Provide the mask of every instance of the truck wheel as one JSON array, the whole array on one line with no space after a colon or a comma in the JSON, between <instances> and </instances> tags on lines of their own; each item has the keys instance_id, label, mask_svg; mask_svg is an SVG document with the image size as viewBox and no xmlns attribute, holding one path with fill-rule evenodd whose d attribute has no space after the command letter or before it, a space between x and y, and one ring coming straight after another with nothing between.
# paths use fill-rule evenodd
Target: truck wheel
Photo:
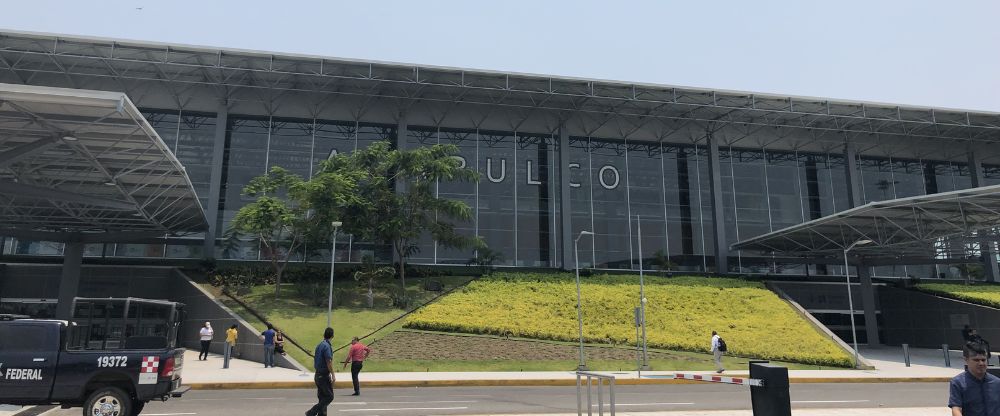
<instances>
[{"instance_id":1,"label":"truck wheel","mask_svg":"<svg viewBox=\"0 0 1000 416\"><path fill-rule=\"evenodd\" d=\"M92 393L88 398L85 404L83 411L83 416L131 416L132 406L133 403L129 395L120 389L115 387L102 387Z\"/></svg>"}]
</instances>

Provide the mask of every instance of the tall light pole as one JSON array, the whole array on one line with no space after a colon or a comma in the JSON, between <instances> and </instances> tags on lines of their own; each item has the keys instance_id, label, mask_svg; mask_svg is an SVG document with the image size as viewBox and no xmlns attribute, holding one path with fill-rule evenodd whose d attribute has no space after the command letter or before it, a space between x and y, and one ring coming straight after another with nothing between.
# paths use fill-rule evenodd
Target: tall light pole
<instances>
[{"instance_id":1,"label":"tall light pole","mask_svg":"<svg viewBox=\"0 0 1000 416\"><path fill-rule=\"evenodd\" d=\"M329 280L328 297L327 327L331 327L332 315L332 304L333 290L335 266L336 261L335 257L336 249L336 245L338 229L342 226L342 222L338 221L331 222L333 228L333 232L331 248L331 264Z\"/></svg>"},{"instance_id":2,"label":"tall light pole","mask_svg":"<svg viewBox=\"0 0 1000 416\"><path fill-rule=\"evenodd\" d=\"M641 222L639 215L637 215L638 244L639 254L640 289L640 314L642 334L642 364L640 368L642 370L650 370L648 362L648 352L646 332L646 328L645 309L647 300L644 294L644 275L642 257Z\"/></svg>"},{"instance_id":3,"label":"tall light pole","mask_svg":"<svg viewBox=\"0 0 1000 416\"><path fill-rule=\"evenodd\" d=\"M579 358L578 371L587 371L588 369L585 364L584 355L584 341L582 329L583 327L582 319L581 298L578 253L578 241L585 235L589 235L594 236L593 232L584 230L580 232L578 236L574 240L574 254L576 281L577 302L576 306L578 318L579 338Z\"/></svg>"},{"instance_id":4,"label":"tall light pole","mask_svg":"<svg viewBox=\"0 0 1000 416\"><path fill-rule=\"evenodd\" d=\"M858 368L859 361L858 354L858 347L853 304L853 298L851 289L848 259L848 252L857 246L865 245L873 243L873 241L869 239L860 239L851 244L843 250L844 255L845 277L849 302L849 311L851 326L851 333L853 342L854 354L854 367ZM872 324L874 323L866 323L866 325Z\"/></svg>"}]
</instances>

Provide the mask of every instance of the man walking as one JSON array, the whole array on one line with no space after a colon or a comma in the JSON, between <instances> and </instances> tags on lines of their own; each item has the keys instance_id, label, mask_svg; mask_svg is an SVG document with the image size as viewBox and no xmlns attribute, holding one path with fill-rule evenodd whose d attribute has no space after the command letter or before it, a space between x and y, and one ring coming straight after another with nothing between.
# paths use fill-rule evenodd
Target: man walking
<instances>
[{"instance_id":1,"label":"man walking","mask_svg":"<svg viewBox=\"0 0 1000 416\"><path fill-rule=\"evenodd\" d=\"M264 350L264 364L265 368L274 367L275 337L276 333L271 324L267 324L267 329L261 333L260 338L263 342Z\"/></svg>"},{"instance_id":2,"label":"man walking","mask_svg":"<svg viewBox=\"0 0 1000 416\"><path fill-rule=\"evenodd\" d=\"M316 348L314 354L314 365L315 371L314 381L317 388L317 393L318 403L304 413L307 416L327 416L327 406L334 400L333 384L336 380L332 365L332 359L333 351L330 341L334 335L334 329L327 327L324 332L324 340L319 343Z\"/></svg>"},{"instance_id":3,"label":"man walking","mask_svg":"<svg viewBox=\"0 0 1000 416\"><path fill-rule=\"evenodd\" d=\"M238 337L238 326L234 323L226 332L226 340L224 354L224 368L229 368L229 362L233 355L234 355Z\"/></svg>"},{"instance_id":4,"label":"man walking","mask_svg":"<svg viewBox=\"0 0 1000 416\"><path fill-rule=\"evenodd\" d=\"M353 396L360 396L359 372L362 370L363 362L368 357L371 352L370 348L359 341L359 338L356 336L352 338L350 350L349 351L343 363L343 368L346 369L347 364L351 363L351 372L354 391Z\"/></svg>"},{"instance_id":5,"label":"man walking","mask_svg":"<svg viewBox=\"0 0 1000 416\"><path fill-rule=\"evenodd\" d=\"M713 359L716 369L716 373L721 373L725 371L722 364L722 357L725 349L722 345L723 341L716 331L712 331L711 346L711 351L713 355Z\"/></svg>"},{"instance_id":6,"label":"man walking","mask_svg":"<svg viewBox=\"0 0 1000 416\"><path fill-rule=\"evenodd\" d=\"M206 321L204 324L203 328L200 329L199 334L201 350L199 356L199 360L207 360L209 354L209 350L212 339L214 335L214 331L212 327L210 322Z\"/></svg>"},{"instance_id":7,"label":"man walking","mask_svg":"<svg viewBox=\"0 0 1000 416\"><path fill-rule=\"evenodd\" d=\"M952 416L1000 416L1000 378L987 373L987 351L980 343L967 343L963 349L963 355L966 365L966 371L954 377L950 382L950 395L948 405L951 409Z\"/></svg>"}]
</instances>

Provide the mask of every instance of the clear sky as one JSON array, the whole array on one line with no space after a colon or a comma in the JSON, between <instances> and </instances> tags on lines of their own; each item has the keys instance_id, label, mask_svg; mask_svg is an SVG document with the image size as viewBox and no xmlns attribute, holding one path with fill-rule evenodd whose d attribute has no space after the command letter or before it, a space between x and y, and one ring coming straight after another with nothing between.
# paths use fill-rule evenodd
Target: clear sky
<instances>
[{"instance_id":1,"label":"clear sky","mask_svg":"<svg viewBox=\"0 0 1000 416\"><path fill-rule=\"evenodd\" d=\"M1000 112L1000 0L855 0L817 1L804 0L664 1L474 1L305 1L127 0L100 1L8 0L1 6L0 28L342 57L447 66L846 99Z\"/></svg>"}]
</instances>

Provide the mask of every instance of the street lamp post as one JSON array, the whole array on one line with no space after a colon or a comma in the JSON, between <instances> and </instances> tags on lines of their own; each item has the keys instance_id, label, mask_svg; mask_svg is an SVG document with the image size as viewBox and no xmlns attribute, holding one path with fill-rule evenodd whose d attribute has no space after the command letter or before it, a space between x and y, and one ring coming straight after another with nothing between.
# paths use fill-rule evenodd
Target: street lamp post
<instances>
[{"instance_id":1,"label":"street lamp post","mask_svg":"<svg viewBox=\"0 0 1000 416\"><path fill-rule=\"evenodd\" d=\"M588 369L585 364L584 355L584 342L582 329L583 329L582 317L581 298L578 253L578 241L585 235L589 235L594 236L593 232L584 230L580 232L578 236L574 240L574 256L575 266L577 301L576 306L578 318L579 340L579 358L578 371L587 371Z\"/></svg>"},{"instance_id":2,"label":"street lamp post","mask_svg":"<svg viewBox=\"0 0 1000 416\"><path fill-rule=\"evenodd\" d=\"M328 297L327 326L329 328L331 327L332 315L332 307L333 287L334 281L336 244L338 229L342 226L342 222L338 221L331 222L333 229L333 235L331 247L331 264L329 280Z\"/></svg>"},{"instance_id":3,"label":"street lamp post","mask_svg":"<svg viewBox=\"0 0 1000 416\"><path fill-rule=\"evenodd\" d=\"M642 364L640 368L642 370L651 370L648 361L648 351L646 333L646 326L645 313L647 300L644 293L644 275L642 257L641 222L639 215L637 215L638 246L639 252L640 293L640 313L642 336Z\"/></svg>"},{"instance_id":4,"label":"street lamp post","mask_svg":"<svg viewBox=\"0 0 1000 416\"><path fill-rule=\"evenodd\" d=\"M848 259L848 252L857 246L865 245L873 243L873 241L869 239L861 239L856 241L843 250L844 255L845 277L849 302L849 311L851 326L851 330L854 352L854 367L858 369L859 359L858 347L853 304L853 298L851 289ZM866 323L866 325L872 324L874 323ZM860 272L860 264L859 267L859 274Z\"/></svg>"}]
</instances>

